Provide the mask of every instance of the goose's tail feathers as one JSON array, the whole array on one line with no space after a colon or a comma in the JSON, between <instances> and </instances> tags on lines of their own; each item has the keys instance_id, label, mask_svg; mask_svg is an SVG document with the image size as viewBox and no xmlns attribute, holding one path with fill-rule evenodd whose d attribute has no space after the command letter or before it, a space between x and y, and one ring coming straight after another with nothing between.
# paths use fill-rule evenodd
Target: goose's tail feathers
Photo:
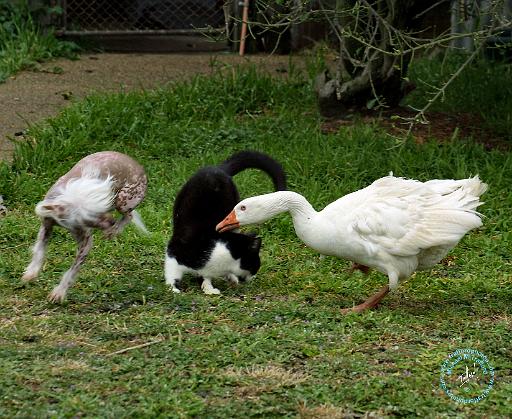
<instances>
[{"instance_id":1,"label":"goose's tail feathers","mask_svg":"<svg viewBox=\"0 0 512 419\"><path fill-rule=\"evenodd\" d=\"M475 177L459 180L431 180L424 183L434 190L442 195L446 195L451 193L459 189L463 190L465 194L477 197L481 196L487 189L488 185L480 180L479 175L473 176Z\"/></svg>"},{"instance_id":2,"label":"goose's tail feathers","mask_svg":"<svg viewBox=\"0 0 512 419\"><path fill-rule=\"evenodd\" d=\"M459 180L434 180L424 183L437 193L446 197L447 198L461 209L471 212L475 212L476 208L484 203L480 200L480 196L488 190L488 185L480 180L481 179L477 176L471 178Z\"/></svg>"}]
</instances>

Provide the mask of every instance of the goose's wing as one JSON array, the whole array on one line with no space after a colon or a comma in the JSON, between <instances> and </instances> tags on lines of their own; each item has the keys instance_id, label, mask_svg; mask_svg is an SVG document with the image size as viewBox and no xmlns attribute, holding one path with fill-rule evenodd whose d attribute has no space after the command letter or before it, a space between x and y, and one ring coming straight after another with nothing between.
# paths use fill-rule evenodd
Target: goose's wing
<instances>
[{"instance_id":1,"label":"goose's wing","mask_svg":"<svg viewBox=\"0 0 512 419\"><path fill-rule=\"evenodd\" d=\"M349 230L363 242L397 256L409 256L418 254L421 250L437 246L452 245L458 242L467 231L480 225L480 218L474 212L459 207L457 197L453 196L441 195L432 188L419 181L396 178L390 176L378 180L368 187L356 193L352 197L347 196L352 202L350 213L345 216L345 221L349 220Z\"/></svg>"}]
</instances>

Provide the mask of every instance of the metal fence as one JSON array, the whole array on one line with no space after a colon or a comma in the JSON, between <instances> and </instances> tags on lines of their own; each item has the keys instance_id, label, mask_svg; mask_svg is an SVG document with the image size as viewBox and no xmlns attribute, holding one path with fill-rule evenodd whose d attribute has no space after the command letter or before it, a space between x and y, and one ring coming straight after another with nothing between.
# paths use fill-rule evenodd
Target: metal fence
<instances>
[{"instance_id":1,"label":"metal fence","mask_svg":"<svg viewBox=\"0 0 512 419\"><path fill-rule=\"evenodd\" d=\"M219 30L225 27L225 22L223 6L226 2L217 0L66 0L56 0L56 5L62 9L58 24L61 28L62 33L72 35L96 34L105 35L147 33L172 34L202 32L206 30Z\"/></svg>"}]
</instances>

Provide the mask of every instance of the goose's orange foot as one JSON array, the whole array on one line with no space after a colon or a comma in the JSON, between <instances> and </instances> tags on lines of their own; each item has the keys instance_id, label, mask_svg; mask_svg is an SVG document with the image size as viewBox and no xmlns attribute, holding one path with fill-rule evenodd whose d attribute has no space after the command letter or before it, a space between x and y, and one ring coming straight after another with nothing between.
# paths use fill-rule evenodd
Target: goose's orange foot
<instances>
[{"instance_id":1,"label":"goose's orange foot","mask_svg":"<svg viewBox=\"0 0 512 419\"><path fill-rule=\"evenodd\" d=\"M341 309L341 313L344 314L355 313L359 313L366 310L370 309L370 307L366 306L364 303L350 308L347 308Z\"/></svg>"},{"instance_id":2,"label":"goose's orange foot","mask_svg":"<svg viewBox=\"0 0 512 419\"><path fill-rule=\"evenodd\" d=\"M370 297L364 302L358 305L351 308L346 308L341 310L341 314L346 314L354 312L357 313L376 307L384 297L388 294L390 290L388 284L379 290L376 294Z\"/></svg>"}]
</instances>

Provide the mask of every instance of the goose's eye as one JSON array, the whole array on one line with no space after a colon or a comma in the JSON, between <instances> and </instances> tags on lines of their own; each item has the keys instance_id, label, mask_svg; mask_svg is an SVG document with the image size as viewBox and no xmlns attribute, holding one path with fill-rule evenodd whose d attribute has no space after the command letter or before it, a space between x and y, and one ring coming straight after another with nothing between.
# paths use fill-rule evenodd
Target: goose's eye
<instances>
[{"instance_id":1,"label":"goose's eye","mask_svg":"<svg viewBox=\"0 0 512 419\"><path fill-rule=\"evenodd\" d=\"M240 208L241 211L245 211L246 210L246 206L244 205L243 204Z\"/></svg>"}]
</instances>

